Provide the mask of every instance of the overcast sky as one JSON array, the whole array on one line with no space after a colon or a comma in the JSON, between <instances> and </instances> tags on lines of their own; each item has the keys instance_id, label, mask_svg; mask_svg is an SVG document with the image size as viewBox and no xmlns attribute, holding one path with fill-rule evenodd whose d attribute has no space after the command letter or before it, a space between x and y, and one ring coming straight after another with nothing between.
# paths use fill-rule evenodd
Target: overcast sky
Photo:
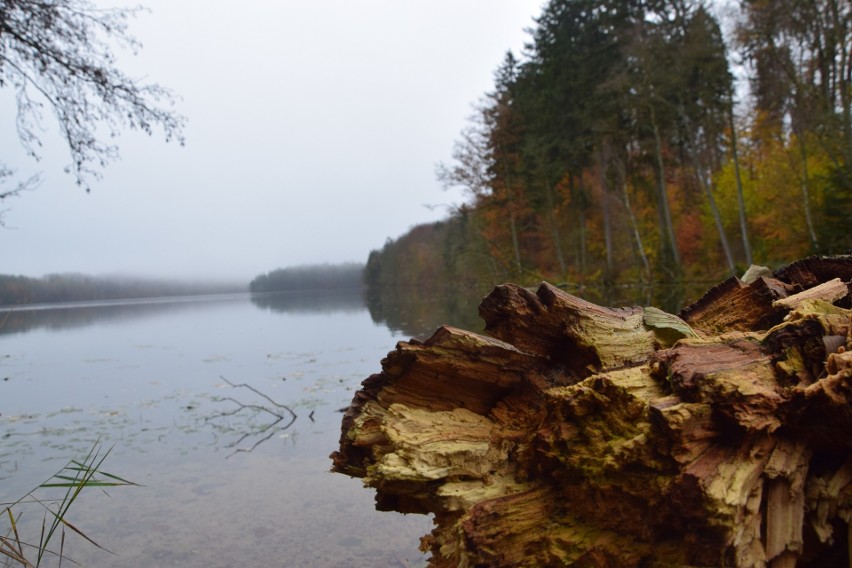
<instances>
[{"instance_id":1,"label":"overcast sky","mask_svg":"<svg viewBox=\"0 0 852 568\"><path fill-rule=\"evenodd\" d=\"M437 162L449 162L452 148L475 102L493 86L492 74L509 48L520 53L542 0L356 0L296 1L142 0L152 11L133 20L130 29L144 46L138 56L122 55L121 66L133 76L166 85L182 97L177 110L189 118L186 147L164 143L162 137L127 133L118 140L122 159L108 166L87 195L62 168L70 162L65 148L48 131L43 161L35 163L24 154L15 135L13 93L0 90L0 157L22 177L41 171L44 181L36 190L4 203L6 228L0 228L0 273L36 276L58 272L248 279L277 267L328 262L365 261L369 252L417 224L445 217L445 204L461 202L461 194L443 191L434 174ZM116 6L116 1L98 0L97 4ZM45 125L53 128L52 117L45 116Z\"/></svg>"}]
</instances>

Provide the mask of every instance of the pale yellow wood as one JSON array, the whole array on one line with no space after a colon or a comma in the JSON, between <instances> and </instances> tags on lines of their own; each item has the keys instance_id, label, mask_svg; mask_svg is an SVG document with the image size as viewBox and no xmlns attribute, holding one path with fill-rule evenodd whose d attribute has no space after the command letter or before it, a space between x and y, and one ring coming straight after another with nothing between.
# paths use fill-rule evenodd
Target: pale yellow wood
<instances>
[{"instance_id":1,"label":"pale yellow wood","mask_svg":"<svg viewBox=\"0 0 852 568\"><path fill-rule=\"evenodd\" d=\"M773 306L786 308L792 310L797 308L804 302L810 300L821 300L829 303L833 303L849 294L848 286L838 278L834 279L786 298L773 301Z\"/></svg>"}]
</instances>

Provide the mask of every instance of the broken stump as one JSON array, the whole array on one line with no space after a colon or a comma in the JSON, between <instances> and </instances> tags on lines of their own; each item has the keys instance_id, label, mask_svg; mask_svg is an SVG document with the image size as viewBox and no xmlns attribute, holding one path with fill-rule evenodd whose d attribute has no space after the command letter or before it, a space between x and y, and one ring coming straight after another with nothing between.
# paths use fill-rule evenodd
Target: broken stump
<instances>
[{"instance_id":1,"label":"broken stump","mask_svg":"<svg viewBox=\"0 0 852 568\"><path fill-rule=\"evenodd\" d=\"M851 566L852 498L852 315L850 308L851 256L805 259L767 275L725 281L676 316L651 308L603 308L543 283L535 293L515 285L498 286L479 306L488 336L444 326L426 341L400 342L382 363L382 372L366 379L343 418L340 449L332 455L334 471L361 478L376 491L379 510L434 514L434 531L422 539L432 566L583 566L606 567L673 566Z\"/></svg>"}]
</instances>

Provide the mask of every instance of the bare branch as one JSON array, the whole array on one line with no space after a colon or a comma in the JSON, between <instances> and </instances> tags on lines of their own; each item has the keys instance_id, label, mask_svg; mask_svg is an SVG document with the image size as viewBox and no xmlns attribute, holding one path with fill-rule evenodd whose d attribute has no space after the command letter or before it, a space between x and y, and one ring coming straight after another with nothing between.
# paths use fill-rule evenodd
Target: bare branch
<instances>
[{"instance_id":1,"label":"bare branch","mask_svg":"<svg viewBox=\"0 0 852 568\"><path fill-rule=\"evenodd\" d=\"M171 110L175 103L175 96L161 85L142 83L131 78L115 67L114 45L136 52L140 43L128 33L128 20L142 11L141 7L107 10L99 9L86 0L62 0L51 2L32 0L6 0L0 22L0 87L9 85L18 92L18 137L31 156L39 159L40 135L34 130L40 126L41 110L45 105L52 109L72 160L67 170L73 174L78 184L87 188L90 179L97 179L101 168L118 157L117 147L103 142L97 133L105 126L112 137L125 128L141 130L151 135L155 127L161 128L167 141L175 139L182 143L185 118Z\"/></svg>"},{"instance_id":2,"label":"bare branch","mask_svg":"<svg viewBox=\"0 0 852 568\"><path fill-rule=\"evenodd\" d=\"M3 185L14 175L14 171L0 163L0 203L10 198L19 196L22 192L34 190L41 182L41 178L40 174L36 174L25 180L18 182L15 186L10 189L3 189ZM5 226L3 216L7 209L0 209L0 228Z\"/></svg>"},{"instance_id":3,"label":"bare branch","mask_svg":"<svg viewBox=\"0 0 852 568\"><path fill-rule=\"evenodd\" d=\"M239 452L251 452L264 442L269 440L275 433L288 429L295 421L297 417L296 413L288 406L277 402L264 393L246 383L235 384L221 375L220 378L233 388L244 388L249 390L269 402L272 406L244 403L232 397L216 397L220 401L230 401L236 404L236 408L208 417L205 422L220 418L235 416L239 415L245 411L253 411L255 415L263 413L270 415L276 419L259 427L248 427L244 433L234 442L228 445L229 448L235 448L228 458ZM253 445L247 448L237 447L249 438L255 438ZM289 414L289 419L282 425L287 418Z\"/></svg>"}]
</instances>

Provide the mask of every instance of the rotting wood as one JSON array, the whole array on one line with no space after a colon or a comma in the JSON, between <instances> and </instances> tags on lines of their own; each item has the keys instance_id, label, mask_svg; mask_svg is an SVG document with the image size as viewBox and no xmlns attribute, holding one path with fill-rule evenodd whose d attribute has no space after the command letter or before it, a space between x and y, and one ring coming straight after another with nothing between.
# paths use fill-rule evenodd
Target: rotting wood
<instances>
[{"instance_id":1,"label":"rotting wood","mask_svg":"<svg viewBox=\"0 0 852 568\"><path fill-rule=\"evenodd\" d=\"M756 270L750 284L731 278L677 316L646 308L603 308L544 284L535 292L513 285L498 286L480 305L488 336L444 326L426 341L400 342L382 363L382 372L367 379L344 416L339 451L333 454L333 470L363 478L365 485L376 489L378 509L435 514L435 529L422 540L432 566L751 566L786 567L850 565L852 506L852 313L849 294L852 257L809 258L769 274Z\"/></svg>"},{"instance_id":2,"label":"rotting wood","mask_svg":"<svg viewBox=\"0 0 852 568\"><path fill-rule=\"evenodd\" d=\"M848 285L840 280L840 278L836 278L818 285L786 298L776 300L772 303L774 307L781 307L792 310L798 307L807 301L820 300L830 303L840 300L849 294L849 290Z\"/></svg>"}]
</instances>

